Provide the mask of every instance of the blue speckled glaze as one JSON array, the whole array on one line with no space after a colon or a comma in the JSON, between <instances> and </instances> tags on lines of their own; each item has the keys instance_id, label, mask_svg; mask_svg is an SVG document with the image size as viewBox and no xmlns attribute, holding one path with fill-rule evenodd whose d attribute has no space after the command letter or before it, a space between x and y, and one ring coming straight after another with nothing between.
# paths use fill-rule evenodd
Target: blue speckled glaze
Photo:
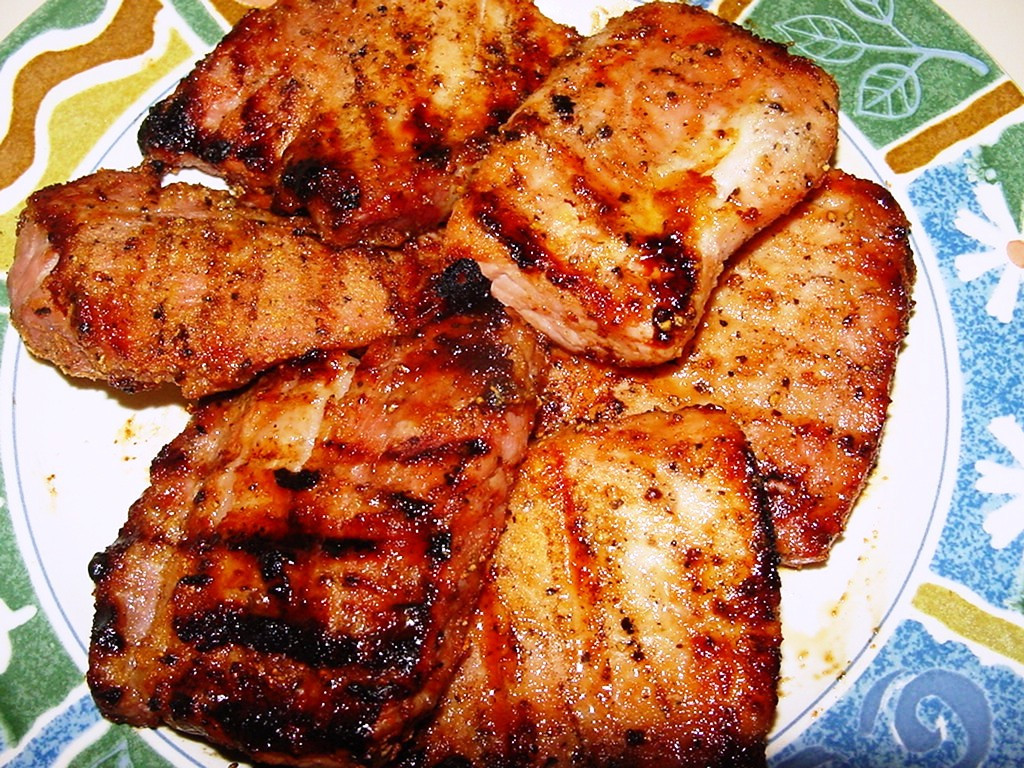
<instances>
[{"instance_id":1,"label":"blue speckled glaze","mask_svg":"<svg viewBox=\"0 0 1024 768\"><path fill-rule=\"evenodd\" d=\"M1020 766L1024 761L1024 681L1008 666L983 664L966 646L956 642L939 642L916 621L906 621L900 626L870 668L838 703L831 707L771 761L772 768L883 768L891 766L969 768L973 766Z\"/></svg>"},{"instance_id":2,"label":"blue speckled glaze","mask_svg":"<svg viewBox=\"0 0 1024 768\"><path fill-rule=\"evenodd\" d=\"M1024 271L999 256L1014 233L1006 231L1008 206L997 188L981 194L975 157L980 145L950 162L927 169L909 188L909 195L937 257L955 318L964 389L962 449L954 498L932 568L939 574L964 585L994 605L1021 610L1021 564L1024 559L1024 516L1019 516L1016 530L1012 525L998 538L985 531L985 516L1006 504L1024 510L1024 457L1014 435L1024 434L1024 379L1021 374L1021 352L1024 339L1024 290L1006 291L1001 311L1003 319L993 316L988 305L1000 279L1011 281ZM995 266L970 279L957 265L966 255L988 253ZM963 222L973 214L976 225L1000 225L1000 236L985 243L961 230L972 228ZM988 488L982 476L995 474L999 489Z\"/></svg>"},{"instance_id":3,"label":"blue speckled glaze","mask_svg":"<svg viewBox=\"0 0 1024 768\"><path fill-rule=\"evenodd\" d=\"M9 768L34 768L52 765L58 762L64 750L88 729L101 721L101 717L91 697L82 686L77 691L78 697L73 695L71 699L55 711L49 719L21 745L20 749L5 765Z\"/></svg>"}]
</instances>

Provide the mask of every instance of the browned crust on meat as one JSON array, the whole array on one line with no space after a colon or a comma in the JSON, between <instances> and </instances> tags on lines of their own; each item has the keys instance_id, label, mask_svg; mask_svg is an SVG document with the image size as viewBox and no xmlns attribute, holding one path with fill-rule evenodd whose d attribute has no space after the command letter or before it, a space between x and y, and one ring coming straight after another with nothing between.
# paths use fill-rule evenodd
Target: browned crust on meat
<instances>
[{"instance_id":1,"label":"browned crust on meat","mask_svg":"<svg viewBox=\"0 0 1024 768\"><path fill-rule=\"evenodd\" d=\"M477 167L466 194L458 202L446 229L446 247L463 257L476 258L492 282L494 294L566 349L625 366L652 366L678 357L693 334L725 260L741 243L796 204L823 175L836 145L838 96L834 81L817 66L704 10L681 3L648 3L629 10L579 46L522 105L502 129L502 140Z\"/></svg>"},{"instance_id":2,"label":"browned crust on meat","mask_svg":"<svg viewBox=\"0 0 1024 768\"><path fill-rule=\"evenodd\" d=\"M495 546L514 470L525 452L536 405L536 381L544 359L530 330L497 311L442 320L415 335L371 345L352 375L353 360L341 354L313 356L272 370L245 393L207 402L153 463L152 485L133 506L116 542L92 561L97 598L88 677L94 698L107 718L140 726L168 724L264 762L336 766L385 762L437 701L454 671L468 619L478 600L487 559Z\"/></svg>"},{"instance_id":3,"label":"browned crust on meat","mask_svg":"<svg viewBox=\"0 0 1024 768\"><path fill-rule=\"evenodd\" d=\"M154 107L139 131L144 155L172 166L191 165L223 177L258 203L289 213L308 212L329 241L345 245L357 240L391 244L439 225L447 215L473 164L483 156L499 126L549 71L553 62L578 36L543 16L532 3L509 0L449 0L444 3L381 3L374 0L311 2L304 0L279 0L271 7L249 13L166 99Z\"/></svg>"},{"instance_id":4,"label":"browned crust on meat","mask_svg":"<svg viewBox=\"0 0 1024 768\"><path fill-rule=\"evenodd\" d=\"M673 413L651 412L558 431L534 444L522 467L489 583L469 639L469 653L430 727L419 741L419 765L522 768L568 766L764 766L766 736L774 721L780 645L779 584L769 519L759 494L754 466L744 435L720 409L694 407Z\"/></svg>"},{"instance_id":5,"label":"browned crust on meat","mask_svg":"<svg viewBox=\"0 0 1024 768\"><path fill-rule=\"evenodd\" d=\"M804 203L742 250L727 267L687 356L677 363L644 372L595 365L568 355L556 354L541 422L547 429L569 420L599 420L627 412L705 402L726 407L747 433L765 480L783 564L801 566L826 560L874 466L886 420L897 358L907 331L915 271L906 218L891 193L874 183L833 170Z\"/></svg>"}]
</instances>

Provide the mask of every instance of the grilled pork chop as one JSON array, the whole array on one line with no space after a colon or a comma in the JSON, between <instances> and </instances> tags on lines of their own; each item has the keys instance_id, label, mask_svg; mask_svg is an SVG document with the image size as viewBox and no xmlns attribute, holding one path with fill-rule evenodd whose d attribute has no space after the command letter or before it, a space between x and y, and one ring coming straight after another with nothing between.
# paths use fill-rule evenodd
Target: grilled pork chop
<instances>
[{"instance_id":1,"label":"grilled pork chop","mask_svg":"<svg viewBox=\"0 0 1024 768\"><path fill-rule=\"evenodd\" d=\"M525 768L642 766L764 766L765 740L775 713L780 641L779 583L769 521L756 486L753 464L744 436L723 411L707 407L641 414L555 432L531 446L510 502L510 516L493 561L492 574L469 638L469 653L409 765Z\"/></svg>"},{"instance_id":2,"label":"grilled pork chop","mask_svg":"<svg viewBox=\"0 0 1024 768\"><path fill-rule=\"evenodd\" d=\"M473 164L482 157L498 127L550 70L553 61L578 35L544 17L528 0L447 0L443 2L382 3L378 0L279 0L271 7L250 12L164 101L156 105L143 124L139 138L143 154L173 166L195 166L222 177L260 203L290 214L307 210L328 240L342 245L358 240L393 244L409 235L432 229L445 219Z\"/></svg>"},{"instance_id":3,"label":"grilled pork chop","mask_svg":"<svg viewBox=\"0 0 1024 768\"><path fill-rule=\"evenodd\" d=\"M812 63L687 3L654 3L633 7L580 45L577 53L559 65L502 128L502 139L479 165L447 228L446 247L462 257L474 257L493 284L493 294L567 349L625 365L652 365L678 357L697 327L707 297L726 259L742 242L796 204L821 177L834 150L837 136L837 90L833 81Z\"/></svg>"},{"instance_id":4,"label":"grilled pork chop","mask_svg":"<svg viewBox=\"0 0 1024 768\"><path fill-rule=\"evenodd\" d=\"M896 360L906 331L912 304L910 295L915 273L906 220L897 202L881 186L832 170L818 189L790 215L750 243L727 267L686 358L644 373L595 364L568 354L554 355L542 429L558 429L564 422L600 420L626 413L698 403L719 404L735 417L748 437L765 481L780 554L785 565L797 566L824 561L843 527L876 459L889 404Z\"/></svg>"},{"instance_id":5,"label":"grilled pork chop","mask_svg":"<svg viewBox=\"0 0 1024 768\"><path fill-rule=\"evenodd\" d=\"M477 605L485 565L498 537L514 470L524 454L535 411L536 378L544 360L530 327L496 310L434 322L412 336L377 341L358 362L343 353L321 353L271 370L244 392L200 404L186 429L154 460L151 486L133 506L116 542L92 561L96 603L88 678L94 698L107 718L144 727L165 723L268 763L341 766L385 761L415 722L431 709L452 677L470 615Z\"/></svg>"},{"instance_id":6,"label":"grilled pork chop","mask_svg":"<svg viewBox=\"0 0 1024 768\"><path fill-rule=\"evenodd\" d=\"M241 203L227 192L179 182L162 187L159 175L149 169L129 171L101 171L72 182L43 189L33 195L21 217L16 256L8 277L12 321L30 350L74 376L102 380L130 392L173 381L190 398L240 386L275 363L320 348L356 348L382 336L399 334L422 322L437 301L432 282L445 265L435 236L427 234L398 251L366 246L329 248L313 235L309 219L280 217Z\"/></svg>"}]
</instances>

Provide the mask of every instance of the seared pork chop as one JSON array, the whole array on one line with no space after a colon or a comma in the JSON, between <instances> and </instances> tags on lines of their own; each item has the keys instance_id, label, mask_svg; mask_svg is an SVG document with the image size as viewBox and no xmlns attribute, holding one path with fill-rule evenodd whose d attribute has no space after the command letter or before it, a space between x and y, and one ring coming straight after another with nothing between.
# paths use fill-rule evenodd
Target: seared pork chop
<instances>
[{"instance_id":1,"label":"seared pork chop","mask_svg":"<svg viewBox=\"0 0 1024 768\"><path fill-rule=\"evenodd\" d=\"M833 81L812 63L687 3L653 3L634 7L582 43L523 104L502 128L501 140L478 166L465 195L458 201L447 228L446 247L460 256L476 258L493 284L493 294L567 349L624 365L652 365L678 357L698 325L705 302L728 256L745 240L795 205L823 175L837 139L837 90Z\"/></svg>"},{"instance_id":2,"label":"seared pork chop","mask_svg":"<svg viewBox=\"0 0 1024 768\"><path fill-rule=\"evenodd\" d=\"M271 7L250 12L146 119L138 136L144 155L172 166L195 166L222 177L258 202L288 213L308 211L327 239L338 244L367 241L391 244L439 225L447 216L473 164L481 158L499 126L550 70L553 61L578 35L544 17L529 0L448 0L440 2L383 3L378 0L279 0Z\"/></svg>"},{"instance_id":3,"label":"seared pork chop","mask_svg":"<svg viewBox=\"0 0 1024 768\"><path fill-rule=\"evenodd\" d=\"M569 354L554 354L543 418L543 429L558 429L564 422L601 420L625 413L703 403L717 404L733 415L747 435L763 475L783 564L794 566L823 562L841 532L874 464L887 415L896 362L907 328L915 273L906 218L895 199L878 184L832 170L819 188L790 215L747 245L727 267L687 356L678 362L643 372L596 364Z\"/></svg>"},{"instance_id":4,"label":"seared pork chop","mask_svg":"<svg viewBox=\"0 0 1024 768\"><path fill-rule=\"evenodd\" d=\"M414 724L434 707L454 672L469 618L477 606L485 565L497 541L515 469L525 452L536 407L536 378L545 360L530 327L496 310L433 323L415 335L374 343L358 362L343 353L322 353L274 368L243 393L217 398L198 406L186 430L163 450L152 466L152 484L132 507L117 540L91 562L97 600L87 676L96 702L109 719L141 726L168 724L264 762L339 766L381 762L392 755Z\"/></svg>"},{"instance_id":5,"label":"seared pork chop","mask_svg":"<svg viewBox=\"0 0 1024 768\"><path fill-rule=\"evenodd\" d=\"M410 765L511 768L763 766L766 737L774 719L780 647L779 582L769 520L758 491L753 462L743 435L723 411L707 407L641 414L555 432L531 446L510 502L510 516L493 562L492 574L469 638L469 652Z\"/></svg>"},{"instance_id":6,"label":"seared pork chop","mask_svg":"<svg viewBox=\"0 0 1024 768\"><path fill-rule=\"evenodd\" d=\"M436 237L428 234L398 250L366 246L332 248L320 242L307 218L278 216L241 203L227 192L185 183L164 185L151 169L101 172L35 192L21 217L16 256L8 277L12 321L30 350L73 376L100 380L130 392L173 382L190 398L237 387L274 364L318 348L357 348L383 336L406 332L427 317L438 299L431 289L444 264Z\"/></svg>"}]
</instances>

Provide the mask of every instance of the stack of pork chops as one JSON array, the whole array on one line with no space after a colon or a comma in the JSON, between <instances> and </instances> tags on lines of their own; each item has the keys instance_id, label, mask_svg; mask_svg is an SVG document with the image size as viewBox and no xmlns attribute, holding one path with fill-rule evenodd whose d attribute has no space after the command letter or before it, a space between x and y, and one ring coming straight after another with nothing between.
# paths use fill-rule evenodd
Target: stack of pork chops
<instances>
[{"instance_id":1,"label":"stack of pork chops","mask_svg":"<svg viewBox=\"0 0 1024 768\"><path fill-rule=\"evenodd\" d=\"M824 563L876 461L898 353L908 324L914 270L905 215L884 188L830 168L838 136L836 84L815 65L700 8L660 1L634 7L588 38L549 20L525 0L447 0L443 3L281 0L249 13L142 124L142 166L98 173L35 193L23 213L9 284L13 322L31 351L67 372L131 392L175 384L190 403L191 421L153 460L150 486L132 507L116 540L90 562L97 600L87 679L100 710L114 722L172 727L259 763L336 767L761 766L775 713L781 640L778 567ZM227 190L174 181L172 172L189 166L225 180Z\"/></svg>"}]
</instances>

